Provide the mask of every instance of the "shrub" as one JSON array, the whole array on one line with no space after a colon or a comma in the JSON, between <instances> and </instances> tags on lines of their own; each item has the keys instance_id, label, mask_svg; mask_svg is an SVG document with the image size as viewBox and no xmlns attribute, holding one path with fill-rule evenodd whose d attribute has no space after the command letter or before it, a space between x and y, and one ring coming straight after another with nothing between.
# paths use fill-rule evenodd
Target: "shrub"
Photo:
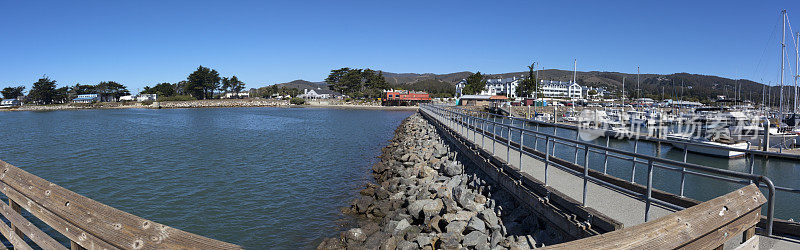
<instances>
[{"instance_id":1,"label":"shrub","mask_svg":"<svg viewBox=\"0 0 800 250\"><path fill-rule=\"evenodd\" d=\"M146 100L142 102L142 105L146 106L150 106L149 105L153 104L153 101L151 100Z\"/></svg>"},{"instance_id":2,"label":"shrub","mask_svg":"<svg viewBox=\"0 0 800 250\"><path fill-rule=\"evenodd\" d=\"M296 105L301 105L305 103L305 99L297 97L294 97L290 99L290 103Z\"/></svg>"}]
</instances>

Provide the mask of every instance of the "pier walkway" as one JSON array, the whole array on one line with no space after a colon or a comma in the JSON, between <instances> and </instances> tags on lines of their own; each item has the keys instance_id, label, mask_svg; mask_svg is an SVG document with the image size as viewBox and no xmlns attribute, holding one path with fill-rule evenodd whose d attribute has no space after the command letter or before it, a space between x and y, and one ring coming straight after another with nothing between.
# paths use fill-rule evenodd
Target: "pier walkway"
<instances>
[{"instance_id":1,"label":"pier walkway","mask_svg":"<svg viewBox=\"0 0 800 250\"><path fill-rule=\"evenodd\" d=\"M495 139L499 137L505 140L508 136L506 131L502 131L499 126L492 132L493 127L489 124L487 131L481 131L481 124L478 123L477 131L470 126L461 122L457 122L437 114L437 118L463 137L511 165L539 181L557 190L576 201L582 201L584 197L584 179L577 173L573 172L547 164L534 155L521 153L518 146L510 146L508 142L504 143ZM645 213L649 209L648 220L656 219L667 215L677 210L660 205L654 204L649 208L646 202L639 197L604 186L590 180L586 187L585 207L589 207L618 222L623 226L631 226L640 224L645 222ZM545 143L543 139L538 143ZM552 148L552 139L550 143Z\"/></svg>"}]
</instances>

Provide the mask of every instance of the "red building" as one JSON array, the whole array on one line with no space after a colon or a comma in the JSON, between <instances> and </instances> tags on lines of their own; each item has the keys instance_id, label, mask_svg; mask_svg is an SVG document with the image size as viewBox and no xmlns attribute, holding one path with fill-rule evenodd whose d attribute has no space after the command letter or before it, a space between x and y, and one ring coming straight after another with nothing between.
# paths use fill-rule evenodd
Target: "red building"
<instances>
[{"instance_id":1,"label":"red building","mask_svg":"<svg viewBox=\"0 0 800 250\"><path fill-rule=\"evenodd\" d=\"M384 92L384 98L382 98L382 105L387 106L410 106L415 105L419 103L426 103L432 101L428 93L416 91L398 90L392 90Z\"/></svg>"}]
</instances>

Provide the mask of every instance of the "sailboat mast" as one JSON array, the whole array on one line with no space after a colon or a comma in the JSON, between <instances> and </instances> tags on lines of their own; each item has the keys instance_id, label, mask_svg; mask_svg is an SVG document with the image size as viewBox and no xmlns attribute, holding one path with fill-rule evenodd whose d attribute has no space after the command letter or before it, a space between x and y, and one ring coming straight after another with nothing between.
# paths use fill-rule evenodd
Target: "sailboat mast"
<instances>
[{"instance_id":1,"label":"sailboat mast","mask_svg":"<svg viewBox=\"0 0 800 250\"><path fill-rule=\"evenodd\" d=\"M625 78L627 77L623 76L622 85L622 91L621 101L622 103L620 104L624 106L625 102Z\"/></svg>"},{"instance_id":2,"label":"sailboat mast","mask_svg":"<svg viewBox=\"0 0 800 250\"><path fill-rule=\"evenodd\" d=\"M781 14L783 19L782 29L781 52L781 61L780 78L780 82L779 87L780 85L779 98L779 114L782 116L784 110L783 105L784 100L783 99L784 73L785 55L785 44L786 22L786 10L782 10Z\"/></svg>"},{"instance_id":3,"label":"sailboat mast","mask_svg":"<svg viewBox=\"0 0 800 250\"><path fill-rule=\"evenodd\" d=\"M638 65L637 67L637 98L641 98L640 85L640 70Z\"/></svg>"},{"instance_id":4,"label":"sailboat mast","mask_svg":"<svg viewBox=\"0 0 800 250\"><path fill-rule=\"evenodd\" d=\"M794 102L792 108L792 113L797 113L798 103L798 88L797 84L798 78L800 75L800 65L797 64L800 63L800 49L797 48L800 47L800 32L797 32L795 36L795 40L796 60L796 68L794 78Z\"/></svg>"}]
</instances>

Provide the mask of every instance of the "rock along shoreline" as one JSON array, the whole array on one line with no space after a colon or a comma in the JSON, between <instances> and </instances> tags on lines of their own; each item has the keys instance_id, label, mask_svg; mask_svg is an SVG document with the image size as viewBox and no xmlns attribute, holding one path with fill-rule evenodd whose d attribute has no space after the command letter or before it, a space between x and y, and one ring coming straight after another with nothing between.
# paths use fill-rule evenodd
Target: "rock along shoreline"
<instances>
[{"instance_id":1,"label":"rock along shoreline","mask_svg":"<svg viewBox=\"0 0 800 250\"><path fill-rule=\"evenodd\" d=\"M490 184L479 170L456 152L442 139L433 125L429 124L419 113L415 113L401 123L389 145L384 148L381 161L372 166L373 175L377 184L369 183L360 192L360 197L354 200L350 207L344 208L343 212L356 218L353 227L340 233L339 237L325 238L316 249L529 249L562 242L563 237L553 228L549 226L526 206L522 206L507 192Z\"/></svg>"}]
</instances>

